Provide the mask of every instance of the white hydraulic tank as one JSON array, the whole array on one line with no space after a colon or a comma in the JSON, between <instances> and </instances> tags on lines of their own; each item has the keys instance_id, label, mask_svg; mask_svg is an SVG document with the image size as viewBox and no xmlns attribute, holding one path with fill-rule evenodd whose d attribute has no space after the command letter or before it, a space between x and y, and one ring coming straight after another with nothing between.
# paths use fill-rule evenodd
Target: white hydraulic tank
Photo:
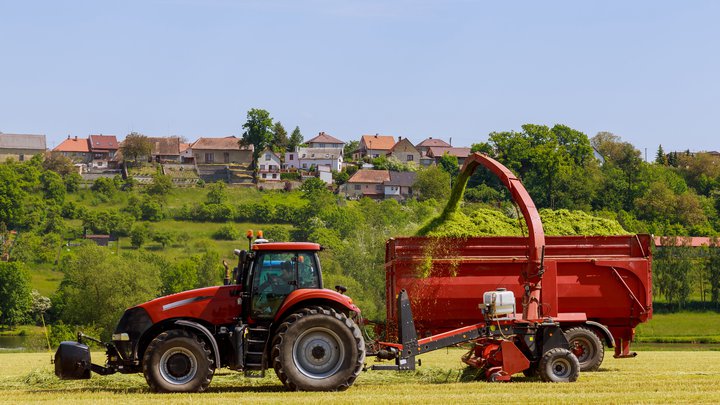
<instances>
[{"instance_id":1,"label":"white hydraulic tank","mask_svg":"<svg viewBox=\"0 0 720 405\"><path fill-rule=\"evenodd\" d=\"M515 314L516 307L514 293L503 288L498 288L497 290L485 292L483 296L483 302L485 309L485 311L490 318L501 318L508 317Z\"/></svg>"}]
</instances>

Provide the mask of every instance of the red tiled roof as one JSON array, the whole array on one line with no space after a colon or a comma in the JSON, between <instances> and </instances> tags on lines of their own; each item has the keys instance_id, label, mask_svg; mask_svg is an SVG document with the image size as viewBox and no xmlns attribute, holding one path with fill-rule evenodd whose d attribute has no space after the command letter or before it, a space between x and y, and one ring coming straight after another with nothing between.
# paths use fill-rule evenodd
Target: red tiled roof
<instances>
[{"instance_id":1,"label":"red tiled roof","mask_svg":"<svg viewBox=\"0 0 720 405\"><path fill-rule=\"evenodd\" d=\"M87 153L90 151L89 146L88 139L84 138L66 138L63 142L53 149L54 152L68 152Z\"/></svg>"},{"instance_id":2,"label":"red tiled roof","mask_svg":"<svg viewBox=\"0 0 720 405\"><path fill-rule=\"evenodd\" d=\"M442 157L446 153L452 156L460 158L464 158L468 157L471 152L471 148L463 147L429 147L428 156L437 157Z\"/></svg>"},{"instance_id":3,"label":"red tiled roof","mask_svg":"<svg viewBox=\"0 0 720 405\"><path fill-rule=\"evenodd\" d=\"M239 144L239 139L234 136L219 138L200 138L190 145L192 149L207 150L254 150L253 145L244 146L241 148Z\"/></svg>"},{"instance_id":4,"label":"red tiled roof","mask_svg":"<svg viewBox=\"0 0 720 405\"><path fill-rule=\"evenodd\" d=\"M346 143L342 141L329 135L324 132L320 132L317 136L306 142L306 143L310 144L311 143L321 143L338 144L342 144Z\"/></svg>"},{"instance_id":5,"label":"red tiled roof","mask_svg":"<svg viewBox=\"0 0 720 405\"><path fill-rule=\"evenodd\" d=\"M90 150L116 150L119 148L116 136L112 135L89 135L89 142Z\"/></svg>"},{"instance_id":6,"label":"red tiled roof","mask_svg":"<svg viewBox=\"0 0 720 405\"><path fill-rule=\"evenodd\" d=\"M356 172L348 181L348 183L373 183L382 184L386 181L390 181L390 175L388 170L381 170L361 169Z\"/></svg>"},{"instance_id":7,"label":"red tiled roof","mask_svg":"<svg viewBox=\"0 0 720 405\"><path fill-rule=\"evenodd\" d=\"M364 143L367 149L378 150L390 150L395 144L395 140L393 136L375 135L363 135L361 138L361 143Z\"/></svg>"},{"instance_id":8,"label":"red tiled roof","mask_svg":"<svg viewBox=\"0 0 720 405\"><path fill-rule=\"evenodd\" d=\"M181 153L189 149L191 144L187 143L180 143L179 145L179 149L180 153Z\"/></svg>"},{"instance_id":9,"label":"red tiled roof","mask_svg":"<svg viewBox=\"0 0 720 405\"><path fill-rule=\"evenodd\" d=\"M417 144L416 147L451 147L451 145L441 139L434 139L430 137Z\"/></svg>"},{"instance_id":10,"label":"red tiled roof","mask_svg":"<svg viewBox=\"0 0 720 405\"><path fill-rule=\"evenodd\" d=\"M398 141L391 149L392 153L393 152L398 148L404 144L410 147L407 149L413 150L416 152L418 152L415 146L410 142L408 138L404 138L399 140Z\"/></svg>"}]
</instances>

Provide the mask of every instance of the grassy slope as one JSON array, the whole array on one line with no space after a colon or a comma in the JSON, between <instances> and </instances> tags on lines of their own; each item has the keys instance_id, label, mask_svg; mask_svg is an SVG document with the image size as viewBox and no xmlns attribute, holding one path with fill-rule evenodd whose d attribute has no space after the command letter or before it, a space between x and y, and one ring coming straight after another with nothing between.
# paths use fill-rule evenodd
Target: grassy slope
<instances>
[{"instance_id":1,"label":"grassy slope","mask_svg":"<svg viewBox=\"0 0 720 405\"><path fill-rule=\"evenodd\" d=\"M402 373L369 371L361 374L354 386L345 392L334 393L286 392L271 371L269 376L259 380L242 378L241 374L225 370L218 371L207 393L162 395L148 393L144 378L140 375L93 376L91 380L61 381L53 376L48 353L24 354L0 354L0 402L13 403L35 401L86 403L109 402L216 403L220 402L251 403L301 402L326 403L456 403L483 402L514 403L716 403L720 402L720 393L717 389L717 380L720 373L720 352L642 352L637 358L618 360L607 356L599 372L582 374L578 382L570 384L548 384L518 376L511 384L476 382L462 374L463 365L459 360L462 350L453 349L439 351L423 356L423 365L419 371ZM94 362L101 362L102 353L93 353Z\"/></svg>"},{"instance_id":2,"label":"grassy slope","mask_svg":"<svg viewBox=\"0 0 720 405\"><path fill-rule=\"evenodd\" d=\"M649 322L640 325L636 330L636 337L639 342L678 343L720 343L720 314L712 312L700 313L683 312L671 314L655 314Z\"/></svg>"}]
</instances>

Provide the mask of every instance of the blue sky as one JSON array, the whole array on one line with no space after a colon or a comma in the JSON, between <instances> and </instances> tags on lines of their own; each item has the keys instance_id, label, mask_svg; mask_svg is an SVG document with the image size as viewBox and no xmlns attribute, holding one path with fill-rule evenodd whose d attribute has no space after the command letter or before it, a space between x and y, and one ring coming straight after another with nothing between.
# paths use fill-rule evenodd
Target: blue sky
<instances>
[{"instance_id":1,"label":"blue sky","mask_svg":"<svg viewBox=\"0 0 720 405\"><path fill-rule=\"evenodd\" d=\"M429 136L451 139L459 147L486 140L491 131L518 130L523 123L566 124L593 136L599 131L611 131L653 156L659 143L666 149L720 150L716 121L720 114L720 1L667 2L663 1L515 1L511 2L445 1L262 1L184 0L108 2L96 1L0 1L0 131L8 133L45 133L52 147L69 134L84 137L93 132L123 136L133 130L152 136L180 135L186 137L239 135L248 109L265 108L290 131L298 124L307 140L322 130L346 141L375 133L407 137L417 142Z\"/></svg>"}]
</instances>

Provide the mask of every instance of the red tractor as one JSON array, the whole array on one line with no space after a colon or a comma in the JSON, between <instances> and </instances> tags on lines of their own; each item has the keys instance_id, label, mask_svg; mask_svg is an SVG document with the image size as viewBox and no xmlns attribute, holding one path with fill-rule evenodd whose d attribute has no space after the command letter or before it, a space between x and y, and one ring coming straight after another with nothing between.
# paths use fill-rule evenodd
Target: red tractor
<instances>
[{"instance_id":1,"label":"red tractor","mask_svg":"<svg viewBox=\"0 0 720 405\"><path fill-rule=\"evenodd\" d=\"M358 325L360 310L345 293L345 287L337 286L336 291L324 289L318 253L320 245L313 243L272 243L259 238L251 246L249 251L235 251L240 260L232 275L227 271L224 285L192 290L158 298L126 310L113 333L111 342L103 343L107 350L107 363L103 366L91 364L88 346L82 343L83 339L96 340L80 334L77 342L62 342L55 355L55 372L62 379L89 378L91 371L104 375L116 373L143 373L152 390L160 392L202 392L208 387L216 370L221 367L242 371L249 377L262 377L267 368L272 368L287 389L321 391L346 389L351 386L365 364L365 343Z\"/></svg>"}]
</instances>

